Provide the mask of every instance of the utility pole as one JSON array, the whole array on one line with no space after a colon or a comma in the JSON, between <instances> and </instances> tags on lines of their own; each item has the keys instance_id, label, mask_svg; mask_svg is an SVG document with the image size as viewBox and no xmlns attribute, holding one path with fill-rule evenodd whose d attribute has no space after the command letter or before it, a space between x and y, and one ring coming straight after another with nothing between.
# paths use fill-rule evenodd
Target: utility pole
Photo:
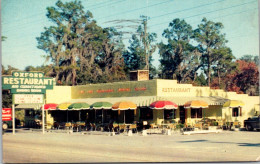
<instances>
[{"instance_id":1,"label":"utility pole","mask_svg":"<svg viewBox=\"0 0 260 164\"><path fill-rule=\"evenodd\" d=\"M145 69L149 70L149 50L147 54L147 51L148 48L147 43L147 15L143 21L144 27L144 36L143 41L145 54L146 64Z\"/></svg>"},{"instance_id":2,"label":"utility pole","mask_svg":"<svg viewBox=\"0 0 260 164\"><path fill-rule=\"evenodd\" d=\"M139 25L142 24L143 26L144 27L140 26L142 27L140 33L136 32L126 31L121 31L122 34L135 34L140 36L140 42L144 43L143 44L145 59L145 65L143 69L149 70L149 64L150 50L149 39L147 31L147 27L148 17L146 16L141 16L141 21L140 19L134 20L136 19L130 20L123 20L125 19L119 20L114 20L106 22L104 23L111 23L118 24L115 26L111 26L117 29L130 28L139 30L138 29L138 23ZM120 25L120 23L131 23L133 24L124 25ZM126 39L131 39L129 38L123 38ZM137 25L132 25L135 24Z\"/></svg>"}]
</instances>

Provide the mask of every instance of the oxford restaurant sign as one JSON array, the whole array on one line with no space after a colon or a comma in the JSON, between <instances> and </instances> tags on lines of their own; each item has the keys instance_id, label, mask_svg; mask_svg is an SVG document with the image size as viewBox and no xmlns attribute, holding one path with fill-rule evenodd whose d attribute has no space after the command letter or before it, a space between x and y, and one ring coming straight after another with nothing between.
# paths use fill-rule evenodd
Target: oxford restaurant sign
<instances>
[{"instance_id":1,"label":"oxford restaurant sign","mask_svg":"<svg viewBox=\"0 0 260 164\"><path fill-rule=\"evenodd\" d=\"M14 71L16 72L12 72L12 76L2 76L2 88L5 89L10 89L12 94L27 93L37 93L42 94L46 93L46 89L53 89L53 85L55 85L55 79L53 78L48 77L44 77L44 73L40 72L26 72Z\"/></svg>"}]
</instances>

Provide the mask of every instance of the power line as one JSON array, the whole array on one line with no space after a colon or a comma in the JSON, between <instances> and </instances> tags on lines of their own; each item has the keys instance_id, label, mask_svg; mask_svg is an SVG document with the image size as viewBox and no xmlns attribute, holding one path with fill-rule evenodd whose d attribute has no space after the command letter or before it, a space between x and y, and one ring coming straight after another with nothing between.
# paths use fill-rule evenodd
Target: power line
<instances>
[{"instance_id":1,"label":"power line","mask_svg":"<svg viewBox=\"0 0 260 164\"><path fill-rule=\"evenodd\" d=\"M215 3L211 3L204 5L198 6L191 8L178 11L177 11L174 13L179 12L186 11L192 9L208 5L213 4L218 2L213 2ZM207 12L206 13L209 13L221 10L224 10L229 8L236 7L244 4L240 4L240 5L233 6L226 8L213 11ZM40 22L44 22L44 20L36 20L38 21L29 22L31 23ZM186 18L194 17L200 15L201 15L203 14L199 14L197 15L195 15L187 17ZM151 19L163 16L163 15L159 15L161 16L152 17ZM150 5L150 7L152 6L159 5L157 4L152 4L154 5ZM154 25L150 26L151 27L159 25L159 24ZM27 25L30 23L23 24L26 26L27 28ZM134 11L132 10L128 10L130 11L125 11L128 12ZM10 30L4 32L7 32L12 31L12 29ZM164 3L169 2L167 1L163 2L161 3ZM136 9L133 9L135 10L139 10L140 8ZM164 15L166 15L171 14L169 13L165 14ZM250 1L252 2L247 2L250 3L255 1ZM160 23L160 24L164 24L165 23ZM18 28L21 29L21 26ZM246 4L248 3L243 3ZM161 4L160 2L159 4ZM203 15L204 14L205 14L204 12Z\"/></svg>"},{"instance_id":2,"label":"power line","mask_svg":"<svg viewBox=\"0 0 260 164\"><path fill-rule=\"evenodd\" d=\"M157 18L162 16L166 16L167 15L176 13L190 10L198 8L205 6L211 5L214 4L225 1L223 0L219 1L217 1L215 2L202 5L197 6L195 7L189 8L182 10L172 12L160 15L150 18L152 19Z\"/></svg>"},{"instance_id":3,"label":"power line","mask_svg":"<svg viewBox=\"0 0 260 164\"><path fill-rule=\"evenodd\" d=\"M240 14L246 12L253 11L259 8L254 8L252 9L246 10L238 12L237 12L230 14L223 15L216 17L209 18L209 19L213 19L222 18L234 15ZM191 24L198 22L196 21L193 21L191 22L188 23Z\"/></svg>"},{"instance_id":4,"label":"power line","mask_svg":"<svg viewBox=\"0 0 260 164\"><path fill-rule=\"evenodd\" d=\"M155 4L143 7L135 9L130 10L123 12L118 13L106 16L107 17L96 18L100 20L101 19L113 16L120 14L123 14L131 12L142 9L149 7L151 7L156 6L167 2L174 1L172 0L169 0Z\"/></svg>"},{"instance_id":5,"label":"power line","mask_svg":"<svg viewBox=\"0 0 260 164\"><path fill-rule=\"evenodd\" d=\"M103 5L109 2L112 2L109 0L106 2L102 2L94 5L88 6L91 7L98 6L99 5Z\"/></svg>"},{"instance_id":6,"label":"power line","mask_svg":"<svg viewBox=\"0 0 260 164\"><path fill-rule=\"evenodd\" d=\"M23 18L18 18L11 21L19 22L23 21L25 19L37 16L38 15L46 14L47 13L47 9L45 12L38 13L27 16ZM108 0L106 1L108 2L104 2L89 6L90 7L96 6L98 5L102 5L105 6L103 5L109 2L112 2ZM1 23L4 25L9 23L11 22L3 22L5 23ZM95 9L94 7L93 9Z\"/></svg>"},{"instance_id":7,"label":"power line","mask_svg":"<svg viewBox=\"0 0 260 164\"><path fill-rule=\"evenodd\" d=\"M25 26L27 27L28 24L37 23L42 23L46 21L47 20L41 19L39 21L38 17L37 20L26 23L21 24L21 25L15 26L11 26L14 27L10 29L10 28L6 31L2 31L4 32L8 32L12 31L18 27L19 26L19 28L20 30L22 25L22 27ZM108 4L109 5L116 4L114 3L119 3L124 1L126 0L120 0L122 1L115 2ZM104 6L99 6L98 8L106 6L108 5L103 5ZM44 13L38 13L40 14L36 14L39 15ZM98 9L96 8L91 8L94 9ZM105 3L101 3L99 4L103 4ZM112 1L107 1L110 2ZM94 4L93 6L95 6ZM21 19L20 21L22 21Z\"/></svg>"},{"instance_id":8,"label":"power line","mask_svg":"<svg viewBox=\"0 0 260 164\"><path fill-rule=\"evenodd\" d=\"M115 2L105 5L95 8L89 9L90 10L101 8L105 6L109 6L115 4L121 3L122 2L127 0L122 0L118 2Z\"/></svg>"},{"instance_id":9,"label":"power line","mask_svg":"<svg viewBox=\"0 0 260 164\"><path fill-rule=\"evenodd\" d=\"M230 16L239 14L244 13L249 11L253 11L258 9L259 8L255 8L247 10L246 10L238 12L237 12L230 14L222 15L217 17L209 18L212 19L222 18L229 17ZM16 44L16 48L23 47L27 45L29 44L21 44L23 45ZM246 36L233 36L228 39L232 38L243 37L244 37ZM194 20L193 22L189 22L192 23L196 23ZM130 38L123 38L126 39L132 39ZM3 42L2 44L4 44Z\"/></svg>"},{"instance_id":10,"label":"power line","mask_svg":"<svg viewBox=\"0 0 260 164\"><path fill-rule=\"evenodd\" d=\"M229 17L230 16L239 14L251 11L258 10L258 8L254 8L252 9L246 10L238 12L237 12L230 14L222 15L217 17L209 18L212 19L222 18ZM227 35L227 37L229 37L228 39L241 37L245 37L249 35L243 35L234 36L230 37ZM190 23L190 24L195 23L197 22L193 21L191 22ZM252 35L250 35L250 36L254 36Z\"/></svg>"},{"instance_id":11,"label":"power line","mask_svg":"<svg viewBox=\"0 0 260 164\"><path fill-rule=\"evenodd\" d=\"M236 7L240 6L254 2L257 2L255 1L249 1L251 2L244 3L237 5L231 6L226 8L222 8L220 9L207 12L199 14L186 17L182 18L185 19L190 18L198 16L203 15L210 13L212 13L218 11L224 10ZM169 22L164 22L162 23L155 24L151 26L149 27L152 27L156 26L167 23Z\"/></svg>"}]
</instances>

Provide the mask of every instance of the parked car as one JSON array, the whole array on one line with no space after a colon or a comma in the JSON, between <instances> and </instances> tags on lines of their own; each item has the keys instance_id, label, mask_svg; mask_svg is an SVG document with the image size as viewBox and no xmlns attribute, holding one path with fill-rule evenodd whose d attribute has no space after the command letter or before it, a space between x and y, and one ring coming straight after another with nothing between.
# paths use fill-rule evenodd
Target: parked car
<instances>
[{"instance_id":1,"label":"parked car","mask_svg":"<svg viewBox=\"0 0 260 164\"><path fill-rule=\"evenodd\" d=\"M7 130L9 126L10 127L10 125L8 125L8 124L5 120L5 122L2 122L2 128L3 130Z\"/></svg>"},{"instance_id":2,"label":"parked car","mask_svg":"<svg viewBox=\"0 0 260 164\"><path fill-rule=\"evenodd\" d=\"M251 118L250 116L247 120L244 120L244 127L247 129L245 130L251 131L255 129L258 130L260 130L260 114L259 116L255 116Z\"/></svg>"},{"instance_id":3,"label":"parked car","mask_svg":"<svg viewBox=\"0 0 260 164\"><path fill-rule=\"evenodd\" d=\"M7 130L8 128L12 128L12 121L2 121L2 130ZM15 126L17 129L18 125L20 125L20 120L16 119L15 120Z\"/></svg>"}]
</instances>

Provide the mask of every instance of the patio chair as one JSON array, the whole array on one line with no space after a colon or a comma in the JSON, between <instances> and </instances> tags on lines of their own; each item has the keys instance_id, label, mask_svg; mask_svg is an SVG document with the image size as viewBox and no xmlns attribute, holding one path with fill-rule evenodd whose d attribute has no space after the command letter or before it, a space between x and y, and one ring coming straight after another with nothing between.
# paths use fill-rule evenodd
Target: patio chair
<instances>
[{"instance_id":1,"label":"patio chair","mask_svg":"<svg viewBox=\"0 0 260 164\"><path fill-rule=\"evenodd\" d=\"M203 123L201 122L196 123L194 124L194 128L202 129L203 125Z\"/></svg>"},{"instance_id":2,"label":"patio chair","mask_svg":"<svg viewBox=\"0 0 260 164\"><path fill-rule=\"evenodd\" d=\"M135 130L136 133L138 133L137 129L137 125L135 124L131 124L128 128L128 130L133 130L131 131Z\"/></svg>"},{"instance_id":3,"label":"patio chair","mask_svg":"<svg viewBox=\"0 0 260 164\"><path fill-rule=\"evenodd\" d=\"M69 129L69 131L72 127L72 124L70 122L66 122L65 125L65 129Z\"/></svg>"},{"instance_id":4,"label":"patio chair","mask_svg":"<svg viewBox=\"0 0 260 164\"><path fill-rule=\"evenodd\" d=\"M168 127L170 130L175 130L176 128L176 124L169 124Z\"/></svg>"},{"instance_id":5,"label":"patio chair","mask_svg":"<svg viewBox=\"0 0 260 164\"><path fill-rule=\"evenodd\" d=\"M151 128L150 133L154 132L152 133L155 133L157 130L157 133L160 127L159 125L154 124L150 124L150 130Z\"/></svg>"},{"instance_id":6,"label":"patio chair","mask_svg":"<svg viewBox=\"0 0 260 164\"><path fill-rule=\"evenodd\" d=\"M233 124L235 128L240 128L240 122L236 121L233 123Z\"/></svg>"},{"instance_id":7,"label":"patio chair","mask_svg":"<svg viewBox=\"0 0 260 164\"><path fill-rule=\"evenodd\" d=\"M126 125L124 124L119 124L119 134L123 129L123 133L126 132Z\"/></svg>"},{"instance_id":8,"label":"patio chair","mask_svg":"<svg viewBox=\"0 0 260 164\"><path fill-rule=\"evenodd\" d=\"M65 129L65 123L61 122L63 123L58 123L57 126L58 131L60 129Z\"/></svg>"},{"instance_id":9,"label":"patio chair","mask_svg":"<svg viewBox=\"0 0 260 164\"><path fill-rule=\"evenodd\" d=\"M204 123L202 129L204 130L208 130L209 129L209 125L205 123L205 125Z\"/></svg>"},{"instance_id":10,"label":"patio chair","mask_svg":"<svg viewBox=\"0 0 260 164\"><path fill-rule=\"evenodd\" d=\"M113 132L117 132L118 134L119 130L119 125L117 124L113 124L112 130Z\"/></svg>"}]
</instances>

